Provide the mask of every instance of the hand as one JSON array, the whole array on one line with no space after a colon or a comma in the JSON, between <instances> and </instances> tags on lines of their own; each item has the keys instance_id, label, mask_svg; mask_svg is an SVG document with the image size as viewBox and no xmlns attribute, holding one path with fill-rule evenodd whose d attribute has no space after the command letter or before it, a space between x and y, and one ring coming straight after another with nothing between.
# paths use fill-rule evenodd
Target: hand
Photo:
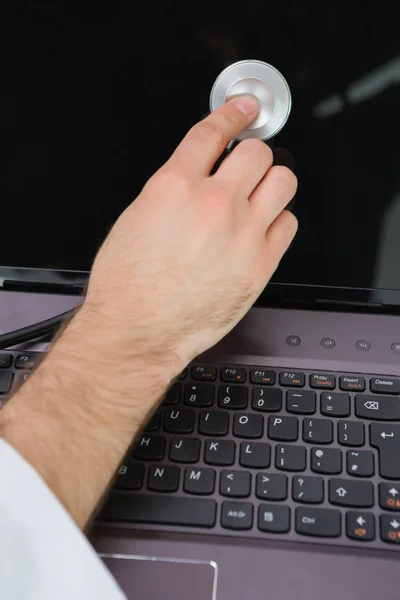
<instances>
[{"instance_id":1,"label":"hand","mask_svg":"<svg viewBox=\"0 0 400 600\"><path fill-rule=\"evenodd\" d=\"M115 339L120 351L134 358L134 354L177 357L182 366L217 342L235 326L253 304L274 272L296 233L297 221L292 214L284 210L296 192L297 179L287 167L272 166L272 153L269 147L259 140L251 139L241 142L211 177L210 171L228 143L255 118L258 108L256 98L242 95L226 103L192 128L168 161L148 182L139 196L119 218L96 258L89 284L85 306L100 316L102 327L109 330L109 340Z\"/></svg>"}]
</instances>

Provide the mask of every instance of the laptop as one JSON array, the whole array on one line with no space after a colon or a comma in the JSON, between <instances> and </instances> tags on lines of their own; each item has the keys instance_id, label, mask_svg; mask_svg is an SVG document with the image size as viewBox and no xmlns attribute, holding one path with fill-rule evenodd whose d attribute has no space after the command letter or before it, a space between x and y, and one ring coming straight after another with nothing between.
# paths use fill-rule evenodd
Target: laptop
<instances>
[{"instance_id":1,"label":"laptop","mask_svg":"<svg viewBox=\"0 0 400 600\"><path fill-rule=\"evenodd\" d=\"M221 70L240 59L256 59L270 63L282 73L290 86L293 104L289 121L271 144L277 156L288 156L300 182L293 210L300 223L298 235L271 282L244 320L218 345L197 358L174 383L126 457L90 535L93 545L130 599L234 600L268 598L397 599L400 534L400 174L398 142L400 138L400 46L396 16L381 5L314 1L268 3L255 0L195 4L156 2L148 3L101 3L74 8L64 3L9 8L1 21L9 26L3 93L0 264L0 333L61 313L79 304L93 257L110 226L193 124L208 113L210 89ZM40 340L0 353L1 402L27 377L49 342ZM12 372L13 384L5 390L3 375Z\"/></svg>"}]
</instances>

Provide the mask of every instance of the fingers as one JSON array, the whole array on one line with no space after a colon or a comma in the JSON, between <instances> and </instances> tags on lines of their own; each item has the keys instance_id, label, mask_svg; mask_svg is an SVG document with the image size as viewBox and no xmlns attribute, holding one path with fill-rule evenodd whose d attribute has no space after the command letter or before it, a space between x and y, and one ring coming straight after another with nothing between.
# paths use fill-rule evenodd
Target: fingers
<instances>
[{"instance_id":1,"label":"fingers","mask_svg":"<svg viewBox=\"0 0 400 600\"><path fill-rule=\"evenodd\" d=\"M266 241L265 256L268 267L268 275L270 278L278 266L280 261L292 242L297 232L298 224L296 217L285 209L274 221L267 230L266 237Z\"/></svg>"},{"instance_id":2,"label":"fingers","mask_svg":"<svg viewBox=\"0 0 400 600\"><path fill-rule=\"evenodd\" d=\"M250 197L251 207L255 218L260 224L260 226L266 229L287 206L294 196L297 190L297 179L293 173L287 167L279 166L274 166L270 168L265 177Z\"/></svg>"},{"instance_id":3,"label":"fingers","mask_svg":"<svg viewBox=\"0 0 400 600\"><path fill-rule=\"evenodd\" d=\"M236 97L218 108L205 119L194 126L185 137L168 162L169 165L178 167L190 177L201 177L208 176L212 168L226 146L232 140L253 121L257 114L259 106L256 97L249 95Z\"/></svg>"},{"instance_id":4,"label":"fingers","mask_svg":"<svg viewBox=\"0 0 400 600\"><path fill-rule=\"evenodd\" d=\"M213 178L219 181L228 190L235 192L248 198L263 178L273 162L273 155L271 149L264 143L259 140L253 139L249 139L241 142L225 160L222 164Z\"/></svg>"}]
</instances>

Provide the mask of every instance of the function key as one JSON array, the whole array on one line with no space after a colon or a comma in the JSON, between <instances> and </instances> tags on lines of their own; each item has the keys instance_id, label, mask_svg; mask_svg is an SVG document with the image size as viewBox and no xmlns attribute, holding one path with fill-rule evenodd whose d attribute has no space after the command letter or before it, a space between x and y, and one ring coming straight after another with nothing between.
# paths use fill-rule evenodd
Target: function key
<instances>
[{"instance_id":1,"label":"function key","mask_svg":"<svg viewBox=\"0 0 400 600\"><path fill-rule=\"evenodd\" d=\"M233 382L240 383L246 381L246 370L243 368L236 368L226 367L221 370L221 380L228 383Z\"/></svg>"},{"instance_id":2,"label":"function key","mask_svg":"<svg viewBox=\"0 0 400 600\"><path fill-rule=\"evenodd\" d=\"M250 381L255 384L272 385L275 383L276 377L275 372L270 370L252 370L250 373Z\"/></svg>"},{"instance_id":3,"label":"function key","mask_svg":"<svg viewBox=\"0 0 400 600\"><path fill-rule=\"evenodd\" d=\"M16 360L15 367L19 369L31 370L35 368L39 363L42 357L41 353L25 353L27 354L22 354L18 356Z\"/></svg>"},{"instance_id":4,"label":"function key","mask_svg":"<svg viewBox=\"0 0 400 600\"><path fill-rule=\"evenodd\" d=\"M191 372L191 376L193 380L198 381L214 381L217 375L217 371L216 367L212 366L203 366L200 365L192 367Z\"/></svg>"},{"instance_id":5,"label":"function key","mask_svg":"<svg viewBox=\"0 0 400 600\"><path fill-rule=\"evenodd\" d=\"M322 388L327 389L334 389L336 384L336 379L334 375L330 374L312 374L310 377L310 386L313 388L318 389Z\"/></svg>"},{"instance_id":6,"label":"function key","mask_svg":"<svg viewBox=\"0 0 400 600\"><path fill-rule=\"evenodd\" d=\"M370 383L370 387L371 391L375 393L388 394L400 394L400 379L384 378L371 378Z\"/></svg>"},{"instance_id":7,"label":"function key","mask_svg":"<svg viewBox=\"0 0 400 600\"><path fill-rule=\"evenodd\" d=\"M292 372L284 371L280 373L280 383L282 386L295 387L303 387L305 384L305 375L300 372Z\"/></svg>"},{"instance_id":8,"label":"function key","mask_svg":"<svg viewBox=\"0 0 400 600\"><path fill-rule=\"evenodd\" d=\"M11 354L7 354L4 353L0 354L0 368L8 368L10 367L12 363L13 355Z\"/></svg>"},{"instance_id":9,"label":"function key","mask_svg":"<svg viewBox=\"0 0 400 600\"><path fill-rule=\"evenodd\" d=\"M381 537L383 541L396 544L400 544L400 523L398 519L391 515L381 515L380 520Z\"/></svg>"},{"instance_id":10,"label":"function key","mask_svg":"<svg viewBox=\"0 0 400 600\"><path fill-rule=\"evenodd\" d=\"M246 387L242 387L237 385L229 385L227 386L220 386L218 394L218 405L221 407L231 409L243 409L247 407L248 399L248 391Z\"/></svg>"},{"instance_id":11,"label":"function key","mask_svg":"<svg viewBox=\"0 0 400 600\"><path fill-rule=\"evenodd\" d=\"M379 483L379 501L381 508L388 510L396 511L400 511L400 485L396 484L386 483Z\"/></svg>"},{"instance_id":12,"label":"function key","mask_svg":"<svg viewBox=\"0 0 400 600\"><path fill-rule=\"evenodd\" d=\"M352 539L363 541L369 541L374 539L375 535L375 524L374 515L370 513L350 511L346 515L346 522L347 536Z\"/></svg>"},{"instance_id":13,"label":"function key","mask_svg":"<svg viewBox=\"0 0 400 600\"><path fill-rule=\"evenodd\" d=\"M340 389L346 391L361 391L361 392L365 390L365 379L364 377L349 375L341 376L339 381Z\"/></svg>"}]
</instances>

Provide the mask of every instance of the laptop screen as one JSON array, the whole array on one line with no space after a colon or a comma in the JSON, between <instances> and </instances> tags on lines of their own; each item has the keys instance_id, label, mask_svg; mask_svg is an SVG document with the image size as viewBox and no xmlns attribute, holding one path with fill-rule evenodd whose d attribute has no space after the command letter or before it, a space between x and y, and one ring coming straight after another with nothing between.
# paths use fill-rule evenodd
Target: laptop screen
<instances>
[{"instance_id":1,"label":"laptop screen","mask_svg":"<svg viewBox=\"0 0 400 600\"><path fill-rule=\"evenodd\" d=\"M393 12L373 4L310 0L301 2L248 0L191 3L181 1L171 2L153 1L80 4L78 14L70 3L14 3L2 17L8 49L3 67L1 144L2 148L0 263L10 266L80 270L88 270L99 245L117 216L134 198L148 178L165 161L188 129L209 111L209 94L215 78L227 65L248 58L266 61L280 70L290 85L293 103L290 118L273 143L291 153L299 184L294 211L299 220L299 234L274 277L276 282L368 288L400 289L400 38Z\"/></svg>"}]
</instances>

